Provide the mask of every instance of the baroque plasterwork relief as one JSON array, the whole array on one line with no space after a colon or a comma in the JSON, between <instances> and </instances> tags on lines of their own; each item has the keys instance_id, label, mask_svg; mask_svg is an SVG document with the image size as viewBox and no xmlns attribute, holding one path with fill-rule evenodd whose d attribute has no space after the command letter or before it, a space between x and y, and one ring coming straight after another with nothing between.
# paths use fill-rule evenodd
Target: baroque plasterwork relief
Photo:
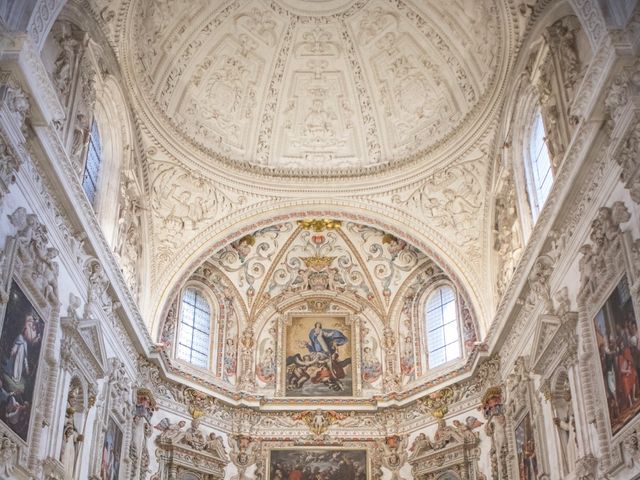
<instances>
[{"instance_id":1,"label":"baroque plasterwork relief","mask_svg":"<svg viewBox=\"0 0 640 480\"><path fill-rule=\"evenodd\" d=\"M260 229L241 238L213 254L208 260L228 275L231 282L239 291L251 315L256 315L266 303L286 293L329 290L344 293L351 293L371 303L374 309L384 315L393 300L392 295L412 271L426 261L427 257L419 250L400 239L377 229L352 222L345 222L335 229L315 231L290 221Z\"/></svg>"},{"instance_id":2,"label":"baroque plasterwork relief","mask_svg":"<svg viewBox=\"0 0 640 480\"><path fill-rule=\"evenodd\" d=\"M187 280L187 285L202 284L213 296L216 313L215 356L210 372L203 379L201 370L173 359L176 330L179 289L174 289L154 350L164 357L172 373L192 379L202 386L233 397L241 390L244 401L258 400L268 403L273 391L283 392L284 376L275 376L283 361L283 322L295 315L351 315L355 326L353 363L362 367L354 377L358 390L366 391L361 399L345 399L348 404L367 403L372 394L394 391L397 398L407 398L425 387L426 361L418 320L413 320L414 314L421 318L420 301L428 287L447 283L457 290L464 343L464 359L444 375L429 378L429 388L470 370L480 350L476 344L478 338L476 318L463 285L440 269L424 252L392 234L359 223L325 218L320 220L291 220L262 227L237 238L214 252ZM289 400L278 394L275 404L291 404ZM402 310L403 322L396 320ZM399 350L403 359L396 358Z\"/></svg>"},{"instance_id":3,"label":"baroque plasterwork relief","mask_svg":"<svg viewBox=\"0 0 640 480\"><path fill-rule=\"evenodd\" d=\"M241 193L224 189L218 184L195 172L165 160L162 154L153 146L147 150L149 172L151 219L154 236L155 250L153 266L154 274L161 272L173 255L206 226L223 217L246 206L248 202L247 197Z\"/></svg>"},{"instance_id":4,"label":"baroque plasterwork relief","mask_svg":"<svg viewBox=\"0 0 640 480\"><path fill-rule=\"evenodd\" d=\"M497 1L475 2L458 1L446 9L434 4L410 4L402 1L366 0L343 2L345 7L330 13L319 13L310 8L307 15L280 2L255 0L212 5L207 2L131 2L127 19L131 33L121 41L133 48L124 70L131 68L133 85L151 114L201 152L242 165L259 165L278 169L323 171L358 168L398 161L439 145L486 103L497 85L496 66L505 60L504 43L506 33L499 27L501 18L508 10ZM121 17L114 8L107 11L95 0L95 8L108 28Z\"/></svg>"}]
</instances>

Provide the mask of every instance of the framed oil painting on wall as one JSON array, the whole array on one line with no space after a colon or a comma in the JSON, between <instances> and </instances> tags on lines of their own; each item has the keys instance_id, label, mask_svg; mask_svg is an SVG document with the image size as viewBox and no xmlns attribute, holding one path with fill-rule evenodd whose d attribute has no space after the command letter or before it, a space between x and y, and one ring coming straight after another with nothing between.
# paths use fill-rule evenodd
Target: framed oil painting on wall
<instances>
[{"instance_id":1,"label":"framed oil painting on wall","mask_svg":"<svg viewBox=\"0 0 640 480\"><path fill-rule=\"evenodd\" d=\"M368 480L367 450L352 450L321 448L300 448L294 449L271 450L268 472L268 480L315 479L340 480Z\"/></svg>"},{"instance_id":2,"label":"framed oil painting on wall","mask_svg":"<svg viewBox=\"0 0 640 480\"><path fill-rule=\"evenodd\" d=\"M526 413L515 429L516 447L517 458L518 464L519 480L534 480L538 478L538 463L536 449L530 414Z\"/></svg>"},{"instance_id":3,"label":"framed oil painting on wall","mask_svg":"<svg viewBox=\"0 0 640 480\"><path fill-rule=\"evenodd\" d=\"M101 460L100 475L100 480L118 480L119 474L121 455L123 435L113 418L109 417L107 430L104 437Z\"/></svg>"},{"instance_id":4,"label":"framed oil painting on wall","mask_svg":"<svg viewBox=\"0 0 640 480\"><path fill-rule=\"evenodd\" d=\"M640 341L638 334L637 318L635 314L629 284L625 275L616 286L594 318L595 334L612 432L614 435L631 419L640 411L640 385L639 381L640 357Z\"/></svg>"},{"instance_id":5,"label":"framed oil painting on wall","mask_svg":"<svg viewBox=\"0 0 640 480\"><path fill-rule=\"evenodd\" d=\"M31 418L32 408L45 325L42 318L24 292L14 280L11 285L0 337L0 360L2 364L2 370L0 376L0 419L23 440L27 440Z\"/></svg>"},{"instance_id":6,"label":"framed oil painting on wall","mask_svg":"<svg viewBox=\"0 0 640 480\"><path fill-rule=\"evenodd\" d=\"M352 360L354 330L347 320L347 316L307 315L291 316L285 327L285 386L285 396L290 397L340 397L354 395Z\"/></svg>"}]
</instances>

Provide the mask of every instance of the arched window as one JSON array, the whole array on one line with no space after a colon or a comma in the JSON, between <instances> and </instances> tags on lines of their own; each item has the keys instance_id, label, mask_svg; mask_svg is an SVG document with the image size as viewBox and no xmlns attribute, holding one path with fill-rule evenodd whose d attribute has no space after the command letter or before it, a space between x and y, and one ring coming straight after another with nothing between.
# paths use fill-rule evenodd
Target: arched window
<instances>
[{"instance_id":1,"label":"arched window","mask_svg":"<svg viewBox=\"0 0 640 480\"><path fill-rule=\"evenodd\" d=\"M550 192L553 182L553 176L551 166L551 160L545 137L545 131L541 112L538 108L535 114L533 123L531 127L528 148L528 158L525 163L529 198L532 212L533 220L536 220Z\"/></svg>"},{"instance_id":2,"label":"arched window","mask_svg":"<svg viewBox=\"0 0 640 480\"><path fill-rule=\"evenodd\" d=\"M211 324L211 312L209 303L204 297L201 292L193 288L188 288L183 292L178 339L176 355L178 359L184 360L199 367L207 368L209 363L210 338Z\"/></svg>"},{"instance_id":3,"label":"arched window","mask_svg":"<svg viewBox=\"0 0 640 480\"><path fill-rule=\"evenodd\" d=\"M95 200L102 161L102 147L99 133L96 122L94 121L91 126L86 159L82 182L85 193L91 204L95 205Z\"/></svg>"},{"instance_id":4,"label":"arched window","mask_svg":"<svg viewBox=\"0 0 640 480\"><path fill-rule=\"evenodd\" d=\"M456 359L461 357L461 351L460 332L457 311L456 296L454 290L448 286L442 286L433 292L429 297L426 303L426 315L427 349L430 369Z\"/></svg>"}]
</instances>

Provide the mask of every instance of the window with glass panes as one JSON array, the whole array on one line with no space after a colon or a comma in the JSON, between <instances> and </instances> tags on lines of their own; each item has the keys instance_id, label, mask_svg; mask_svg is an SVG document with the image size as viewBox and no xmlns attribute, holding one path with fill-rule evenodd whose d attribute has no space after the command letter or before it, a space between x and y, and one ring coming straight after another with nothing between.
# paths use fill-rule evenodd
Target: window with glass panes
<instances>
[{"instance_id":1,"label":"window with glass panes","mask_svg":"<svg viewBox=\"0 0 640 480\"><path fill-rule=\"evenodd\" d=\"M182 359L199 367L208 368L210 342L211 320L210 306L208 302L198 290L193 288L187 288L184 293L182 300L178 342L176 354L177 358Z\"/></svg>"},{"instance_id":2,"label":"window with glass panes","mask_svg":"<svg viewBox=\"0 0 640 480\"><path fill-rule=\"evenodd\" d=\"M456 296L454 290L450 287L444 285L431 294L426 303L426 319L428 362L430 368L438 366L460 357L461 353L460 335L457 314Z\"/></svg>"},{"instance_id":3,"label":"window with glass panes","mask_svg":"<svg viewBox=\"0 0 640 480\"><path fill-rule=\"evenodd\" d=\"M541 113L538 109L535 116L529 141L529 161L526 169L528 178L529 194L533 218L535 220L543 206L550 192L553 182L553 177L550 156L546 141L543 121Z\"/></svg>"},{"instance_id":4,"label":"window with glass panes","mask_svg":"<svg viewBox=\"0 0 640 480\"><path fill-rule=\"evenodd\" d=\"M94 204L102 160L102 148L98 129L95 120L91 127L84 171L82 184L86 195L92 205Z\"/></svg>"}]
</instances>

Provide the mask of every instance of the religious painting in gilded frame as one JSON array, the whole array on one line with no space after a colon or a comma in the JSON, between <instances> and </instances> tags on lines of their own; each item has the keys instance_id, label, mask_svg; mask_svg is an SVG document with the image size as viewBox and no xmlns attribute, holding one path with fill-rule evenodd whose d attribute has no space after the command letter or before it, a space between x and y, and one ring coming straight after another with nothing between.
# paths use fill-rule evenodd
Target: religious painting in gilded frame
<instances>
[{"instance_id":1,"label":"religious painting in gilded frame","mask_svg":"<svg viewBox=\"0 0 640 480\"><path fill-rule=\"evenodd\" d=\"M0 381L0 420L24 441L27 441L32 414L32 407L35 394L45 327L45 322L21 287L13 279L10 289L0 336L0 360L1 364Z\"/></svg>"},{"instance_id":2,"label":"religious painting in gilded frame","mask_svg":"<svg viewBox=\"0 0 640 480\"><path fill-rule=\"evenodd\" d=\"M516 448L518 467L518 476L519 480L534 480L538 478L538 460L534 435L530 414L527 412L517 426L515 430Z\"/></svg>"},{"instance_id":3,"label":"religious painting in gilded frame","mask_svg":"<svg viewBox=\"0 0 640 480\"><path fill-rule=\"evenodd\" d=\"M123 437L122 431L118 426L113 418L109 417L107 429L104 437L102 451L100 469L100 480L116 480L119 478Z\"/></svg>"},{"instance_id":4,"label":"religious painting in gilded frame","mask_svg":"<svg viewBox=\"0 0 640 480\"><path fill-rule=\"evenodd\" d=\"M366 450L350 449L315 448L298 448L296 449L274 449L270 451L268 473L267 480L311 479L322 478L334 480L366 480L370 479Z\"/></svg>"},{"instance_id":5,"label":"religious painting in gilded frame","mask_svg":"<svg viewBox=\"0 0 640 480\"><path fill-rule=\"evenodd\" d=\"M284 354L284 391L286 397L350 397L354 395L354 366L353 357L354 350L354 329L347 315L337 315L318 314L314 315L292 315L285 325Z\"/></svg>"},{"instance_id":6,"label":"religious painting in gilded frame","mask_svg":"<svg viewBox=\"0 0 640 480\"><path fill-rule=\"evenodd\" d=\"M637 318L635 314L630 287L627 277L623 276L594 318L595 335L607 403L612 434L616 434L633 418L640 412L640 340L638 336Z\"/></svg>"}]
</instances>

